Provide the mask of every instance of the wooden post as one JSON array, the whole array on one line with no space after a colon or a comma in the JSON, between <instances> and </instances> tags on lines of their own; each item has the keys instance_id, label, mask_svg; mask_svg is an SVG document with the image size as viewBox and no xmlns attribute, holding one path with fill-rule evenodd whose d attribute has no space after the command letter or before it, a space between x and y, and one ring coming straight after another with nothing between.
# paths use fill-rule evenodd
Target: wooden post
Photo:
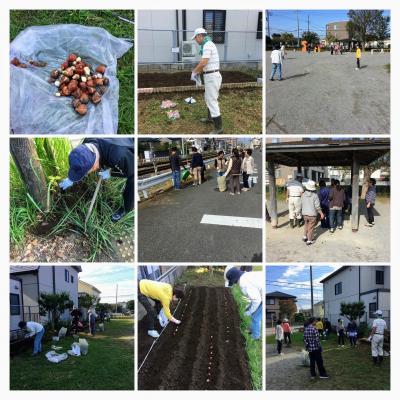
<instances>
[{"instance_id":1,"label":"wooden post","mask_svg":"<svg viewBox=\"0 0 400 400\"><path fill-rule=\"evenodd\" d=\"M268 163L268 171L269 185L270 203L270 207L269 212L271 220L271 225L273 229L276 229L278 225L277 204L276 182L275 175L275 163L271 161L269 162Z\"/></svg>"},{"instance_id":2,"label":"wooden post","mask_svg":"<svg viewBox=\"0 0 400 400\"><path fill-rule=\"evenodd\" d=\"M357 233L359 226L359 172L360 166L359 161L355 152L353 152L352 174L351 178L352 184L352 204L351 223L352 231Z\"/></svg>"},{"instance_id":3,"label":"wooden post","mask_svg":"<svg viewBox=\"0 0 400 400\"><path fill-rule=\"evenodd\" d=\"M38 160L38 156L32 139L24 138L11 138L10 143L10 151L16 166L20 173L21 177L27 188L28 192L36 202L44 208L46 205L47 193L47 189L45 175L42 166Z\"/></svg>"}]
</instances>

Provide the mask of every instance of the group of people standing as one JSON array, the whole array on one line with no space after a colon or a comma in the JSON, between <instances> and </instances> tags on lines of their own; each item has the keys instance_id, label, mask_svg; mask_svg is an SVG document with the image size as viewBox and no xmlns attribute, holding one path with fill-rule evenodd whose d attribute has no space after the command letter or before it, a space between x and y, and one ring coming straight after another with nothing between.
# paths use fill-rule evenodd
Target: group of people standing
<instances>
[{"instance_id":1,"label":"group of people standing","mask_svg":"<svg viewBox=\"0 0 400 400\"><path fill-rule=\"evenodd\" d=\"M351 186L345 189L337 179L331 179L329 189L324 179L319 180L319 190L318 194L315 181L309 180L303 183L303 175L299 172L294 179L290 179L286 185L286 200L288 204L289 218L289 223L291 228L300 227L304 225L304 231L302 240L308 245L314 244L314 229L317 225L317 218L320 217L321 224L321 228L325 229L329 229L332 234L337 229L342 231L344 216L347 209L351 215L352 190ZM374 207L376 199L376 179L370 178L368 182L368 188L365 195L366 217L367 221L366 226L371 227L375 224L374 217Z\"/></svg>"}]
</instances>

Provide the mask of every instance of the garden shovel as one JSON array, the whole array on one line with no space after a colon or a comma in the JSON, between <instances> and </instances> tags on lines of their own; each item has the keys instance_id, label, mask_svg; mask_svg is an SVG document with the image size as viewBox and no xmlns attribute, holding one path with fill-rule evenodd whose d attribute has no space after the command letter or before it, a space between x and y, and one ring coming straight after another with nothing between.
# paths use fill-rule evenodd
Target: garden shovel
<instances>
[{"instance_id":1,"label":"garden shovel","mask_svg":"<svg viewBox=\"0 0 400 400\"><path fill-rule=\"evenodd\" d=\"M87 223L91 215L93 208L94 205L100 188L102 180L102 177L99 177L95 191L92 198L88 212L85 220L84 231L86 234Z\"/></svg>"}]
</instances>

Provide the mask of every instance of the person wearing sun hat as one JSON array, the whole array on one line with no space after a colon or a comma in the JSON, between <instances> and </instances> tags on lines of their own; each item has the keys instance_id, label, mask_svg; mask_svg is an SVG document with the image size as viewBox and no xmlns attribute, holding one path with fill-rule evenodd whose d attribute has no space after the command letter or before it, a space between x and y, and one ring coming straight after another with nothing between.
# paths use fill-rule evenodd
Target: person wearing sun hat
<instances>
[{"instance_id":1,"label":"person wearing sun hat","mask_svg":"<svg viewBox=\"0 0 400 400\"><path fill-rule=\"evenodd\" d=\"M123 194L123 205L111 217L112 221L117 222L127 213L133 209L134 203L134 140L130 138L113 139L91 138L87 138L79 145L72 150L69 155L69 168L68 177L61 181L59 185L61 189L66 190L86 177L89 173L96 172L104 181L112 177L125 178L126 182Z\"/></svg>"},{"instance_id":2,"label":"person wearing sun hat","mask_svg":"<svg viewBox=\"0 0 400 400\"><path fill-rule=\"evenodd\" d=\"M317 215L319 214L322 220L325 217L322 211L319 198L316 192L316 184L313 180L309 180L303 184L305 191L301 198L302 213L304 220L304 229L303 240L308 246L314 243L313 237L314 229L317 223Z\"/></svg>"},{"instance_id":3,"label":"person wearing sun hat","mask_svg":"<svg viewBox=\"0 0 400 400\"><path fill-rule=\"evenodd\" d=\"M205 101L208 108L208 118L202 118L201 121L205 123L214 123L214 129L209 133L214 135L223 133L222 120L218 101L219 93L222 82L222 77L220 73L220 65L218 51L216 46L204 28L197 28L194 32L194 34L191 39L196 41L200 48L199 54L201 58L199 62L192 72L191 77L192 80L196 80L199 74L203 74L203 77L205 89Z\"/></svg>"}]
</instances>

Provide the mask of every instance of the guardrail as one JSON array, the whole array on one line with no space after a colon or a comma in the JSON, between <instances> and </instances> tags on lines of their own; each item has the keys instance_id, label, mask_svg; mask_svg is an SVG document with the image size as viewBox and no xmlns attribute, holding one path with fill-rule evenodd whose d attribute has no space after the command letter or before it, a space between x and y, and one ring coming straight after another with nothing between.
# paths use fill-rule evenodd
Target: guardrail
<instances>
[{"instance_id":1,"label":"guardrail","mask_svg":"<svg viewBox=\"0 0 400 400\"><path fill-rule=\"evenodd\" d=\"M144 198L148 199L147 189L151 189L150 188L158 185L168 181L169 180L173 181L172 172L171 170L171 172L167 172L162 174L138 180L137 184L138 192L142 192ZM213 164L214 162L214 158L211 159L205 160L204 159L204 164L206 165ZM138 196L138 200L140 200L140 196Z\"/></svg>"}]
</instances>

